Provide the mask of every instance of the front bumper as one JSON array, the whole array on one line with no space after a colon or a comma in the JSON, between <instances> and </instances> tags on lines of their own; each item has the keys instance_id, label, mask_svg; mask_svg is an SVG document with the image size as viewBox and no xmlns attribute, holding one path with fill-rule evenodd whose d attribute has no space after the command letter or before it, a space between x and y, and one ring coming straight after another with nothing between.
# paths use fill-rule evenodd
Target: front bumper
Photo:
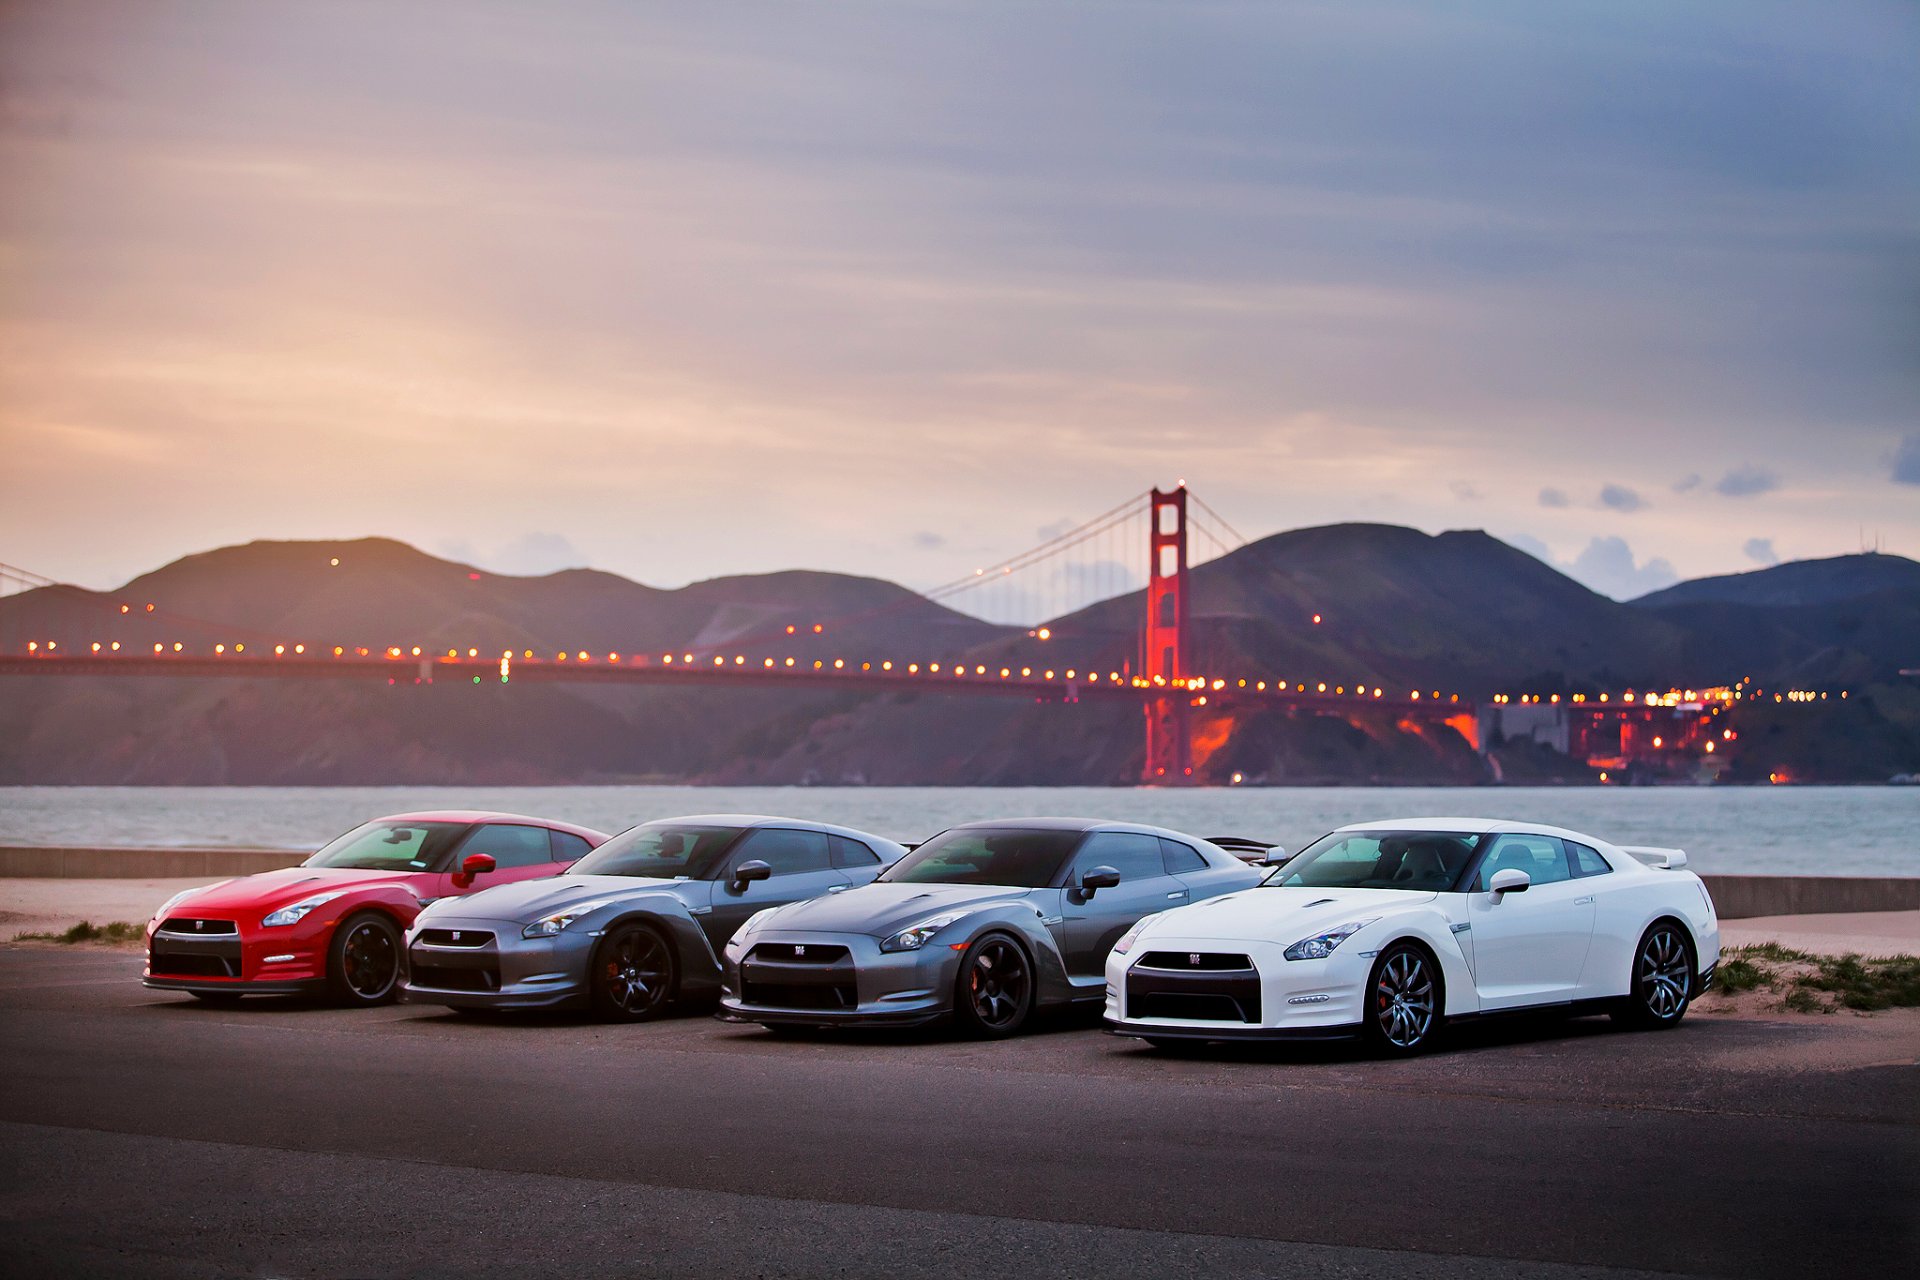
<instances>
[{"instance_id":1,"label":"front bumper","mask_svg":"<svg viewBox=\"0 0 1920 1280\"><path fill-rule=\"evenodd\" d=\"M584 1007L588 1002L588 967L597 934L564 932L535 940L521 937L522 923L515 921L434 917L419 921L407 934L406 973L401 989L402 1001L460 1008L514 1010Z\"/></svg>"},{"instance_id":2,"label":"front bumper","mask_svg":"<svg viewBox=\"0 0 1920 1280\"><path fill-rule=\"evenodd\" d=\"M302 922L294 926L266 928L247 920L180 915L149 925L143 986L158 990L256 995L306 995L325 990L328 954L336 920Z\"/></svg>"},{"instance_id":3,"label":"front bumper","mask_svg":"<svg viewBox=\"0 0 1920 1280\"><path fill-rule=\"evenodd\" d=\"M1267 941L1148 937L1126 955L1109 955L1103 1024L1113 1034L1173 1039L1218 1040L1338 1039L1358 1034L1365 1017L1365 990L1375 951L1341 948L1325 959L1286 961L1283 946Z\"/></svg>"},{"instance_id":4,"label":"front bumper","mask_svg":"<svg viewBox=\"0 0 1920 1280\"><path fill-rule=\"evenodd\" d=\"M729 944L726 953L719 1016L726 1021L814 1027L848 1026L909 1027L930 1023L951 1014L961 953L938 943L915 951L882 952L877 939L866 935L767 930L754 933L744 944Z\"/></svg>"}]
</instances>

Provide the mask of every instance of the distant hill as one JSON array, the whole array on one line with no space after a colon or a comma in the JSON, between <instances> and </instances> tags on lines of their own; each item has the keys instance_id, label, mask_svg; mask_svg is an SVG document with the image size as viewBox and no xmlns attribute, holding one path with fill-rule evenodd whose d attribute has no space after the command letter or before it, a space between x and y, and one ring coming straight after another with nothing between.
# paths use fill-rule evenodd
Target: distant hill
<instances>
[{"instance_id":1,"label":"distant hill","mask_svg":"<svg viewBox=\"0 0 1920 1280\"><path fill-rule=\"evenodd\" d=\"M1655 609L1686 604L1716 603L1765 606L1803 606L1835 603L1888 591L1920 592L1920 562L1890 554L1865 553L1814 560L1790 562L1748 572L1693 579L1632 600L1633 605Z\"/></svg>"},{"instance_id":2,"label":"distant hill","mask_svg":"<svg viewBox=\"0 0 1920 1280\"><path fill-rule=\"evenodd\" d=\"M49 679L0 679L0 782L265 784L693 782L932 784L1119 784L1135 780L1142 760L1139 709L899 694L528 685L374 685L348 681ZM1487 693L1708 684L1750 675L1766 681L1844 681L1864 694L1846 704L1844 743L1802 741L1806 717L1782 716L1753 741L1797 776L1878 779L1920 767L1920 695L1892 674L1920 657L1919 565L1893 557L1850 557L1689 583L1625 605L1595 594L1537 559L1476 530L1431 535L1389 525L1347 524L1278 533L1193 569L1191 606L1195 671L1486 697ZM258 542L183 558L107 593L52 587L0 599L0 647L17 652L29 637L63 643L288 645L670 652L711 645L813 658L913 657L1134 671L1144 597L1137 591L1051 621L1045 649L1022 628L994 627L877 578L801 571L721 578L667 591L588 569L527 578L493 574L381 538L330 542ZM1197 771L1203 780L1436 784L1485 782L1489 767L1454 730L1398 724L1391 715L1320 715L1196 708ZM1582 766L1547 758L1507 764L1507 777L1582 776Z\"/></svg>"}]
</instances>

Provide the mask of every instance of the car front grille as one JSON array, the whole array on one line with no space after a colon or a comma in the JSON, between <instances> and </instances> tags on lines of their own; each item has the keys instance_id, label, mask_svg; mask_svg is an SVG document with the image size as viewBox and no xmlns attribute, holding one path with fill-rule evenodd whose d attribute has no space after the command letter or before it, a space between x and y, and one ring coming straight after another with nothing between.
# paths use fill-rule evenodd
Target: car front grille
<instances>
[{"instance_id":1,"label":"car front grille","mask_svg":"<svg viewBox=\"0 0 1920 1280\"><path fill-rule=\"evenodd\" d=\"M200 977L239 978L241 974L241 947L237 937L227 941L196 941L175 942L157 935L152 941L149 952L149 973L155 977Z\"/></svg>"},{"instance_id":2,"label":"car front grille","mask_svg":"<svg viewBox=\"0 0 1920 1280\"><path fill-rule=\"evenodd\" d=\"M1244 954L1193 952L1148 952L1141 957L1136 967L1178 972L1205 972L1250 971L1253 967L1250 957Z\"/></svg>"},{"instance_id":3,"label":"car front grille","mask_svg":"<svg viewBox=\"0 0 1920 1280\"><path fill-rule=\"evenodd\" d=\"M1262 1014L1259 974L1251 969L1243 971L1197 968L1184 972L1145 968L1143 964L1127 973L1125 1016L1132 1018L1180 1021L1217 1021L1259 1023Z\"/></svg>"},{"instance_id":4,"label":"car front grille","mask_svg":"<svg viewBox=\"0 0 1920 1280\"><path fill-rule=\"evenodd\" d=\"M478 993L499 991L500 977L497 965L480 967L428 965L415 962L410 968L410 985L423 989Z\"/></svg>"},{"instance_id":5,"label":"car front grille","mask_svg":"<svg viewBox=\"0 0 1920 1280\"><path fill-rule=\"evenodd\" d=\"M851 982L826 984L769 982L748 980L742 984L742 1002L747 1005L774 1009L833 1010L852 1009L858 1003L855 988Z\"/></svg>"},{"instance_id":6,"label":"car front grille","mask_svg":"<svg viewBox=\"0 0 1920 1280\"><path fill-rule=\"evenodd\" d=\"M468 929L445 929L429 928L421 931L418 941L428 945L443 947L477 948L492 944L495 936L491 931Z\"/></svg>"},{"instance_id":7,"label":"car front grille","mask_svg":"<svg viewBox=\"0 0 1920 1280\"><path fill-rule=\"evenodd\" d=\"M237 935L237 921L188 917L172 917L164 920L160 927L162 931L197 936Z\"/></svg>"},{"instance_id":8,"label":"car front grille","mask_svg":"<svg viewBox=\"0 0 1920 1280\"><path fill-rule=\"evenodd\" d=\"M761 943L752 948L751 959L758 961L769 961L785 964L830 965L847 961L850 954L847 947L839 945Z\"/></svg>"}]
</instances>

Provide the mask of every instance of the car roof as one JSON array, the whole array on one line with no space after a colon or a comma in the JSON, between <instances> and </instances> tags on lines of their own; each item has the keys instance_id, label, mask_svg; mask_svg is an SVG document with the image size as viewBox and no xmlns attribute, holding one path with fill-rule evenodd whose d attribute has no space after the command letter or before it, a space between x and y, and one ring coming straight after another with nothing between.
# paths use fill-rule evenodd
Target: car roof
<instances>
[{"instance_id":1,"label":"car roof","mask_svg":"<svg viewBox=\"0 0 1920 1280\"><path fill-rule=\"evenodd\" d=\"M1548 824L1515 820L1474 817L1418 817L1369 821L1350 824L1337 829L1341 831L1359 831L1389 829L1414 830L1479 835L1509 833L1550 835L1567 838L1586 844L1603 843L1586 834Z\"/></svg>"},{"instance_id":2,"label":"car roof","mask_svg":"<svg viewBox=\"0 0 1920 1280\"><path fill-rule=\"evenodd\" d=\"M865 842L878 841L893 845L900 843L887 837L840 825L811 820L772 815L729 813L682 815L645 821L634 825L655 825L663 823L704 824L745 828L772 827L815 831L840 835Z\"/></svg>"},{"instance_id":3,"label":"car roof","mask_svg":"<svg viewBox=\"0 0 1920 1280\"><path fill-rule=\"evenodd\" d=\"M992 820L983 820L954 824L950 830L963 830L971 828L1117 832L1162 836L1189 842L1206 843L1204 840L1165 828L1144 824L1096 819L1064 817L1024 817Z\"/></svg>"},{"instance_id":4,"label":"car roof","mask_svg":"<svg viewBox=\"0 0 1920 1280\"><path fill-rule=\"evenodd\" d=\"M606 834L598 830L558 820L504 812L472 810L431 810L387 815L372 821L391 822L441 822L456 823L507 822L528 824L580 835L597 843L606 839Z\"/></svg>"}]
</instances>

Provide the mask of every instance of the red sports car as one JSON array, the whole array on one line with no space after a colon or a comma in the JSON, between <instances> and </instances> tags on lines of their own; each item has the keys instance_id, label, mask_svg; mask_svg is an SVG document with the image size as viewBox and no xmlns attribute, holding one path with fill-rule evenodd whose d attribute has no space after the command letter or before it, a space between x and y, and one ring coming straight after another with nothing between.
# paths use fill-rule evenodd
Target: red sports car
<instances>
[{"instance_id":1,"label":"red sports car","mask_svg":"<svg viewBox=\"0 0 1920 1280\"><path fill-rule=\"evenodd\" d=\"M340 836L296 867L229 880L178 894L159 907L148 927L147 987L185 991L205 1001L231 1001L247 994L322 994L350 1007L391 1001L398 990L404 931L427 902L496 885L557 874L608 838L601 832L564 823L500 813L448 811L413 813L377 819Z\"/></svg>"}]
</instances>

